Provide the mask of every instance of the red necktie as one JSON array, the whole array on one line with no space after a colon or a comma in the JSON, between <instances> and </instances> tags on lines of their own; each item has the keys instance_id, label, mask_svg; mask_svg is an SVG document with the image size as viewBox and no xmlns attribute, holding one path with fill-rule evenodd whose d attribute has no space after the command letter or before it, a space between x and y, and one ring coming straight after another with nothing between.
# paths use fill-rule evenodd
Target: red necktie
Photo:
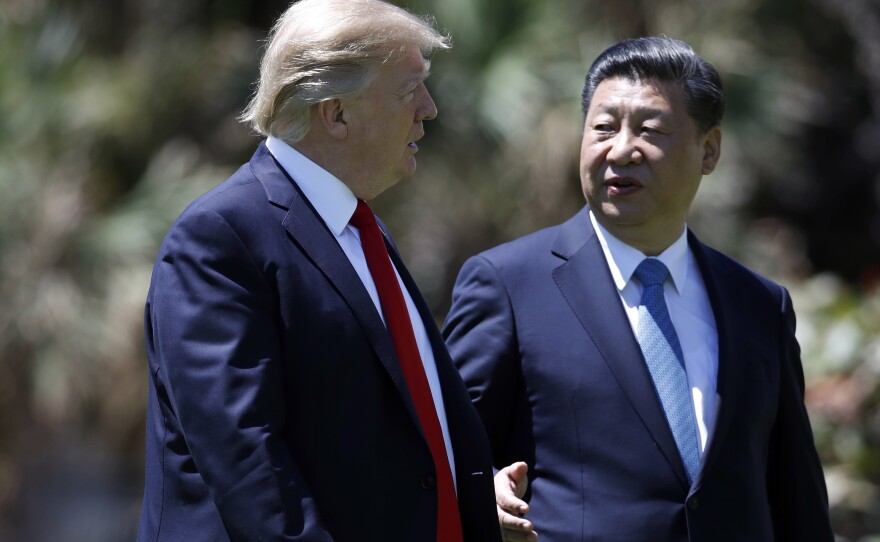
<instances>
[{"instance_id":1,"label":"red necktie","mask_svg":"<svg viewBox=\"0 0 880 542\"><path fill-rule=\"evenodd\" d=\"M390 333L413 401L433 458L437 475L438 509L437 542L459 542L463 540L459 510L445 444L435 406L418 349L406 304L387 251L382 233L370 208L364 201L358 200L357 208L349 223L359 229L361 242L369 269L376 286L388 329Z\"/></svg>"}]
</instances>

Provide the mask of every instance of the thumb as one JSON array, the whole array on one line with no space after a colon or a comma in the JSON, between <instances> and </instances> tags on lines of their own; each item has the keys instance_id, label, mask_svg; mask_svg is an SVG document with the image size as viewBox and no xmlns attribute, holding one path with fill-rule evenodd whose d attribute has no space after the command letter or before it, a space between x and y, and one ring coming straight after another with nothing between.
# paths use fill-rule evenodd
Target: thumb
<instances>
[{"instance_id":1,"label":"thumb","mask_svg":"<svg viewBox=\"0 0 880 542\"><path fill-rule=\"evenodd\" d=\"M527 479L528 465L524 462L517 462L509 465L509 477L514 486L515 495L519 498L523 497L528 487L528 477Z\"/></svg>"}]
</instances>

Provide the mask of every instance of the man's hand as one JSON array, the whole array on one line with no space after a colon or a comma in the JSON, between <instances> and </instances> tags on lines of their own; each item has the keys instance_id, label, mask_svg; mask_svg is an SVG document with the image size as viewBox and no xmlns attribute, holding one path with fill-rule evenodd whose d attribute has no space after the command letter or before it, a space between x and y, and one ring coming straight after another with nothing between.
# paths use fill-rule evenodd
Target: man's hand
<instances>
[{"instance_id":1,"label":"man's hand","mask_svg":"<svg viewBox=\"0 0 880 542\"><path fill-rule=\"evenodd\" d=\"M522 517L530 510L528 504L522 500L528 486L528 480L526 476L528 466L523 462L516 462L502 469L494 476L494 483L497 509L502 538L506 542L532 542L537 541L538 535L533 529L533 524Z\"/></svg>"}]
</instances>

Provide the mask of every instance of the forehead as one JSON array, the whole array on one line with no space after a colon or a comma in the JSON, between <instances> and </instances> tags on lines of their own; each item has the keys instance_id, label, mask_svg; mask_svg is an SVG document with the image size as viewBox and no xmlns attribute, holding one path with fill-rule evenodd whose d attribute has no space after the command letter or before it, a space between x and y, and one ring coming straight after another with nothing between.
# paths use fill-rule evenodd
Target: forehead
<instances>
[{"instance_id":1,"label":"forehead","mask_svg":"<svg viewBox=\"0 0 880 542\"><path fill-rule=\"evenodd\" d=\"M688 115L685 108L684 91L678 83L651 79L635 80L623 77L615 77L604 80L597 86L590 102L588 116L604 112L641 111L652 113L671 115Z\"/></svg>"},{"instance_id":2,"label":"forehead","mask_svg":"<svg viewBox=\"0 0 880 542\"><path fill-rule=\"evenodd\" d=\"M430 67L430 61L424 58L417 47L408 47L398 54L394 55L381 65L377 79L377 83L392 86L405 86L413 82L417 82L424 79L428 76Z\"/></svg>"}]
</instances>

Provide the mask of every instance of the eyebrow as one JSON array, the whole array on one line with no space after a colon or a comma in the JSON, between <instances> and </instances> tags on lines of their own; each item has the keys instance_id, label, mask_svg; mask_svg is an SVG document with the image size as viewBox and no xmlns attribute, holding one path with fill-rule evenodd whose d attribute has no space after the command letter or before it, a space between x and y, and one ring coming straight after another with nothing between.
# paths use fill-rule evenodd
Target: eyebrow
<instances>
[{"instance_id":1,"label":"eyebrow","mask_svg":"<svg viewBox=\"0 0 880 542\"><path fill-rule=\"evenodd\" d=\"M656 108L640 108L635 112L641 117L648 117L652 118L657 117L664 117L669 115L672 112ZM614 104L608 105L597 105L596 114L606 113L613 114L619 110L618 106Z\"/></svg>"},{"instance_id":2,"label":"eyebrow","mask_svg":"<svg viewBox=\"0 0 880 542\"><path fill-rule=\"evenodd\" d=\"M423 82L425 80L430 76L431 72L431 59L424 59L425 67L423 71L417 79L419 82Z\"/></svg>"},{"instance_id":3,"label":"eyebrow","mask_svg":"<svg viewBox=\"0 0 880 542\"><path fill-rule=\"evenodd\" d=\"M425 70L419 74L411 78L408 78L400 88L400 90L404 90L408 91L416 87L420 84L424 82L431 74L430 67L430 63L428 63Z\"/></svg>"}]
</instances>

